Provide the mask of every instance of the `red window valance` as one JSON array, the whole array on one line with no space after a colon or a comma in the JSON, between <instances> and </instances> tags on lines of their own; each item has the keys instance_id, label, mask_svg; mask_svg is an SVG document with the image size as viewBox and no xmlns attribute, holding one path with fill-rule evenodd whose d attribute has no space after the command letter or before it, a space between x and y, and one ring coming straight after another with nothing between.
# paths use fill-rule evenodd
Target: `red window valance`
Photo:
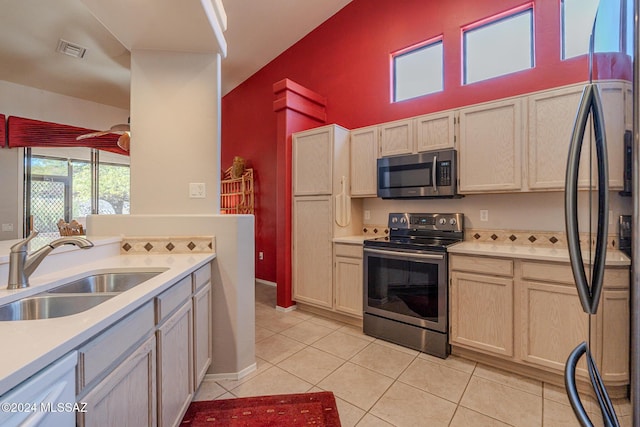
<instances>
[{"instance_id":1,"label":"red window valance","mask_svg":"<svg viewBox=\"0 0 640 427\"><path fill-rule=\"evenodd\" d=\"M5 147L6 145L6 120L4 115L0 113L0 148Z\"/></svg>"},{"instance_id":2,"label":"red window valance","mask_svg":"<svg viewBox=\"0 0 640 427\"><path fill-rule=\"evenodd\" d=\"M75 137L96 131L84 128L11 116L7 120L7 138L9 147L85 147L94 148L128 156L130 154L118 147L117 142L119 135L115 134L109 134L97 137L77 141Z\"/></svg>"}]
</instances>

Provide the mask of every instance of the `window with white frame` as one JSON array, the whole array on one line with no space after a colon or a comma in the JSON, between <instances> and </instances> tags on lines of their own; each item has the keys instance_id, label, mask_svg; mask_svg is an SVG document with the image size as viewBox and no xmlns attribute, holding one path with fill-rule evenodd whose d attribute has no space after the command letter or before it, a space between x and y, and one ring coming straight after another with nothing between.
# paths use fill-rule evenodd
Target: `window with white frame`
<instances>
[{"instance_id":1,"label":"window with white frame","mask_svg":"<svg viewBox=\"0 0 640 427\"><path fill-rule=\"evenodd\" d=\"M469 84L527 69L534 68L533 6L529 5L524 8L518 8L470 25L462 29L463 39L463 84Z\"/></svg>"},{"instance_id":2,"label":"window with white frame","mask_svg":"<svg viewBox=\"0 0 640 427\"><path fill-rule=\"evenodd\" d=\"M599 0L561 0L561 7L562 29L561 47L562 53L562 59L567 59L582 55L587 54L589 50L590 36L592 29L598 6Z\"/></svg>"},{"instance_id":3,"label":"window with white frame","mask_svg":"<svg viewBox=\"0 0 640 427\"><path fill-rule=\"evenodd\" d=\"M392 54L393 91L392 96L393 103L441 91L444 87L443 68L443 45L442 38L440 37L422 43Z\"/></svg>"}]
</instances>

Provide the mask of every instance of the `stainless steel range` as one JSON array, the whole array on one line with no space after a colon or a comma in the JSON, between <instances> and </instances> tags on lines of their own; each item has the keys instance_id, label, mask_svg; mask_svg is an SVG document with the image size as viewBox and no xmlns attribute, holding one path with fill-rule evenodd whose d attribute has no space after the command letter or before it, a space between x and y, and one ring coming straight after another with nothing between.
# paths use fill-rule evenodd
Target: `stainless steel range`
<instances>
[{"instance_id":1,"label":"stainless steel range","mask_svg":"<svg viewBox=\"0 0 640 427\"><path fill-rule=\"evenodd\" d=\"M389 341L443 358L449 354L448 333L448 270L447 247L464 239L463 225L464 215L460 213L437 214L431 213L390 213L389 218L389 236L364 241L364 332L369 335Z\"/></svg>"}]
</instances>

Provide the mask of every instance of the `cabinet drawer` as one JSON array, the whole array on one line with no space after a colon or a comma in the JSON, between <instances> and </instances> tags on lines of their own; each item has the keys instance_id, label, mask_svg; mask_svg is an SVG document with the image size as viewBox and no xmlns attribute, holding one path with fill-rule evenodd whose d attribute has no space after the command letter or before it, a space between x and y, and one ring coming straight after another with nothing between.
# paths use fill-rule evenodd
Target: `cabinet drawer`
<instances>
[{"instance_id":1,"label":"cabinet drawer","mask_svg":"<svg viewBox=\"0 0 640 427\"><path fill-rule=\"evenodd\" d=\"M522 264L522 277L525 279L539 281L565 284L575 286L575 281L572 270L570 265L565 263L554 263L528 262L524 261ZM629 282L629 272L628 268L606 268L605 270L603 283L605 288L628 288Z\"/></svg>"},{"instance_id":2,"label":"cabinet drawer","mask_svg":"<svg viewBox=\"0 0 640 427\"><path fill-rule=\"evenodd\" d=\"M335 247L335 256L342 256L347 257L358 258L363 259L363 249L362 245L356 244L335 244L334 249Z\"/></svg>"},{"instance_id":3,"label":"cabinet drawer","mask_svg":"<svg viewBox=\"0 0 640 427\"><path fill-rule=\"evenodd\" d=\"M575 283L572 271L569 264L559 263L543 263L522 261L522 279L548 282L569 284L570 285L574 285Z\"/></svg>"},{"instance_id":4,"label":"cabinet drawer","mask_svg":"<svg viewBox=\"0 0 640 427\"><path fill-rule=\"evenodd\" d=\"M154 312L153 303L149 302L114 325L83 346L79 348L79 360L78 364L77 389L78 393L118 360L131 348L142 339L154 330Z\"/></svg>"},{"instance_id":5,"label":"cabinet drawer","mask_svg":"<svg viewBox=\"0 0 640 427\"><path fill-rule=\"evenodd\" d=\"M451 255L450 260L450 265L452 270L479 273L502 276L513 276L513 261L509 259L505 259L484 257L477 257L457 255Z\"/></svg>"},{"instance_id":6,"label":"cabinet drawer","mask_svg":"<svg viewBox=\"0 0 640 427\"><path fill-rule=\"evenodd\" d=\"M210 282L211 278L211 264L207 264L200 268L193 273L193 291L194 293L209 282Z\"/></svg>"},{"instance_id":7,"label":"cabinet drawer","mask_svg":"<svg viewBox=\"0 0 640 427\"><path fill-rule=\"evenodd\" d=\"M164 292L157 297L156 298L156 320L158 324L166 317L183 303L191 296L192 290L191 276L187 276L178 282L169 289Z\"/></svg>"}]
</instances>

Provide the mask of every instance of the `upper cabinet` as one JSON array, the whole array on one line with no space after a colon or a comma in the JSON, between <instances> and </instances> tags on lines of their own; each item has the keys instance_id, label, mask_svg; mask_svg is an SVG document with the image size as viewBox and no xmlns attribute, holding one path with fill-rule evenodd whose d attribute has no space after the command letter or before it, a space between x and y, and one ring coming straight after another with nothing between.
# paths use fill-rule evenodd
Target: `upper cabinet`
<instances>
[{"instance_id":1,"label":"upper cabinet","mask_svg":"<svg viewBox=\"0 0 640 427\"><path fill-rule=\"evenodd\" d=\"M351 131L350 138L350 167L351 197L376 197L377 193L377 165L378 143L378 135L379 131L377 126L372 126Z\"/></svg>"},{"instance_id":2,"label":"upper cabinet","mask_svg":"<svg viewBox=\"0 0 640 427\"><path fill-rule=\"evenodd\" d=\"M518 98L503 101L490 103L461 109L459 113L460 120L459 173L460 182L459 189L460 193L473 193L507 191L513 192L521 190L521 154L524 137L524 129L522 117L522 101Z\"/></svg>"},{"instance_id":3,"label":"upper cabinet","mask_svg":"<svg viewBox=\"0 0 640 427\"><path fill-rule=\"evenodd\" d=\"M528 97L528 185L530 190L563 190L565 185L566 168L568 153L573 127L584 86L573 87L539 93ZM589 174L588 151L582 153L578 186L584 188L589 187ZM590 138L587 132L585 138Z\"/></svg>"},{"instance_id":4,"label":"upper cabinet","mask_svg":"<svg viewBox=\"0 0 640 427\"><path fill-rule=\"evenodd\" d=\"M576 85L570 87L553 90L528 96L528 186L530 190L564 190L567 158L572 132L584 85ZM622 82L604 82L599 84L604 113L608 157L609 185L611 189L622 189L623 185L624 139L625 125L625 103L626 89ZM589 188L589 150L585 148L581 157L578 182L579 188ZM584 147L588 147L588 141L594 139L591 123L584 137L586 141Z\"/></svg>"},{"instance_id":5,"label":"upper cabinet","mask_svg":"<svg viewBox=\"0 0 640 427\"><path fill-rule=\"evenodd\" d=\"M405 120L397 121L380 125L380 156L389 156L405 154L409 154L414 151L413 128L413 120L409 119Z\"/></svg>"},{"instance_id":6,"label":"upper cabinet","mask_svg":"<svg viewBox=\"0 0 640 427\"><path fill-rule=\"evenodd\" d=\"M418 152L451 148L455 146L456 137L455 134L455 111L452 110L441 113L436 113L418 117L415 119L416 137L416 148Z\"/></svg>"},{"instance_id":7,"label":"upper cabinet","mask_svg":"<svg viewBox=\"0 0 640 427\"><path fill-rule=\"evenodd\" d=\"M330 195L333 191L333 161L334 157L333 136L333 129L326 127L322 129L304 132L294 135L293 154L293 190L294 196L305 195Z\"/></svg>"}]
</instances>

